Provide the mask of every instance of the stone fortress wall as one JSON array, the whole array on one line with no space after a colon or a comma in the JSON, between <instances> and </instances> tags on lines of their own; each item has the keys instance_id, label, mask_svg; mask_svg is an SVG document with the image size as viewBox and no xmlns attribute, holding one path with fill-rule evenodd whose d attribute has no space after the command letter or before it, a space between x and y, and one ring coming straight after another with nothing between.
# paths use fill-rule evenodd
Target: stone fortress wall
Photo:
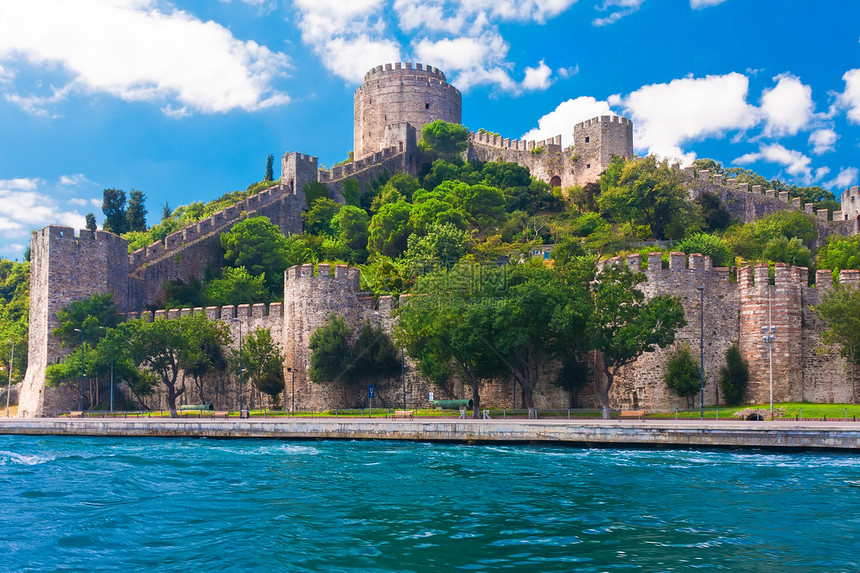
<instances>
[{"instance_id":1,"label":"stone fortress wall","mask_svg":"<svg viewBox=\"0 0 860 573\"><path fill-rule=\"evenodd\" d=\"M513 140L483 131L472 133L467 154L468 159L484 162L501 161L514 162L529 168L533 176L555 187L581 186L596 180L609 164L616 154L626 159L634 157L632 123L628 118L613 116L601 116L573 125L574 146L563 148L561 135L541 141Z\"/></svg>"},{"instance_id":2,"label":"stone fortress wall","mask_svg":"<svg viewBox=\"0 0 860 573\"><path fill-rule=\"evenodd\" d=\"M704 323L705 405L722 404L718 389L720 368L725 364L725 351L734 343L738 344L742 355L750 367L750 380L746 399L759 403L768 402L770 397L769 362L768 349L762 338L762 327L776 326L773 348L773 379L774 401L851 402L856 396L855 382L850 379L845 361L837 351L825 351L820 344L820 337L824 327L814 310L824 294L833 288L832 271L817 270L815 285L809 286L809 269L777 263L774 284L769 283L767 265L739 268L737 282L730 281L730 269L712 266L710 258L694 254L688 257L683 253L670 253L669 268L663 268L661 253L651 253L644 269L639 254L613 258L602 262L600 268L613 263L646 273L646 282L640 286L648 298L662 294L677 296L683 303L688 324L677 333L675 345L643 355L631 365L621 369L611 394L612 401L617 407L666 411L685 407L685 401L669 390L663 381L668 356L680 345L688 344L695 357L699 355L701 328ZM839 283L856 287L860 281L860 270L840 271ZM696 287L703 287L701 295Z\"/></svg>"},{"instance_id":3,"label":"stone fortress wall","mask_svg":"<svg viewBox=\"0 0 860 573\"><path fill-rule=\"evenodd\" d=\"M303 186L314 181L326 185L341 202L344 181L354 178L361 191L385 172L419 173L417 138L423 123L437 119L460 122L460 96L437 68L406 63L375 67L355 94L356 161L327 170L319 169L317 157L291 151L283 156L281 183L129 255L126 241L109 233L82 231L77 237L71 228L51 226L33 234L31 249L30 365L21 392L21 415L35 416L54 409L76 409L78 393L67 388L51 389L44 385L44 368L66 353L50 333L58 325L56 312L73 301L97 293L113 293L122 312L139 312L158 301L165 281L201 278L207 267L221 265L220 234L246 216L266 215L287 234L302 232L301 212L306 208ZM327 407L345 398L308 382L306 375L308 337L332 311L341 312L357 328L365 319L391 328L392 299L359 292L357 270L336 268L321 265L320 275L305 267L287 271L284 306L262 315L259 307L196 311L217 313L219 318L239 318L249 329L254 319L275 327L284 344L290 380L296 374L297 405ZM604 116L573 125L574 147L562 150L560 135L542 142L511 141L482 131L471 134L467 159L512 161L529 168L533 175L555 186L581 185L595 180L614 155L633 157L632 124L627 118ZM668 274L659 274L650 264L646 272L658 274L647 283L652 292L684 293L689 317L695 315L693 278L709 273L711 287L722 294L706 294L706 308L720 300L722 316L708 316L707 324L718 326L710 338L712 367L731 340L743 340L740 318L733 328L732 309L743 307L743 294L751 292L741 271L739 283L728 283L727 272L692 257L690 267L681 272L682 263L675 254ZM816 345L821 328L807 301L819 300L822 290L799 286L801 305L792 307L792 317L801 317L802 329L794 336L784 383L792 395L845 397L838 362L808 350ZM787 195L739 185L731 180L685 168L691 197L706 191L717 193L733 215L746 223L781 209L801 209L811 213L811 207L789 202ZM615 398L624 405L666 408L675 403L661 382L665 351L658 351L640 359L643 365L628 368L637 375L615 386ZM857 233L860 195L856 186L842 194L843 208L829 222L825 209L816 213L820 236ZM490 405L513 406L514 394L509 384L497 383L482 390ZM535 394L538 408L563 407L568 397L544 382ZM406 382L411 396L424 395L428 388L409 365ZM443 396L465 396L462 383L441 392ZM708 401L717 401L716 386L710 383ZM688 324L681 337L692 340L694 333ZM784 269L778 277L777 289L787 281ZM390 396L383 391L381 400L397 402ZM803 365L799 383L796 365Z\"/></svg>"}]
</instances>

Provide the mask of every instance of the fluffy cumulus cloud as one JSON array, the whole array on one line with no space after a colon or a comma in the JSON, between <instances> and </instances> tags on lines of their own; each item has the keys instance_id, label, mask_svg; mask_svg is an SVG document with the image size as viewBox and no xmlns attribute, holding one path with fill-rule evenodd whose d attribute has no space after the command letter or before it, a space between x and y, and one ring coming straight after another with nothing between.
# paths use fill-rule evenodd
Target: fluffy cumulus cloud
<instances>
[{"instance_id":1,"label":"fluffy cumulus cloud","mask_svg":"<svg viewBox=\"0 0 860 573\"><path fill-rule=\"evenodd\" d=\"M83 228L85 224L85 216L76 209L71 201L63 201L53 196L44 180L36 178L19 178L21 179L0 180L0 202L4 207L0 213L0 237L6 240L0 243L0 254L13 257L21 256L24 246L29 240L30 230L41 228L49 224L67 225L76 228ZM88 210L92 210L91 204Z\"/></svg>"},{"instance_id":2,"label":"fluffy cumulus cloud","mask_svg":"<svg viewBox=\"0 0 860 573\"><path fill-rule=\"evenodd\" d=\"M524 134L520 139L540 141L562 134L562 146L568 146L572 144L572 132L575 124L592 118L604 115L612 115L613 113L608 102L596 100L595 98L583 96L563 102L553 111L545 115L538 120L538 127Z\"/></svg>"},{"instance_id":3,"label":"fluffy cumulus cloud","mask_svg":"<svg viewBox=\"0 0 860 573\"><path fill-rule=\"evenodd\" d=\"M833 129L820 129L811 133L809 137L809 145L811 145L813 149L813 154L820 155L834 150L836 141L838 140L839 136Z\"/></svg>"},{"instance_id":4,"label":"fluffy cumulus cloud","mask_svg":"<svg viewBox=\"0 0 860 573\"><path fill-rule=\"evenodd\" d=\"M850 187L857 184L860 171L857 167L849 167L845 168L842 168L837 176L833 180L829 181L824 184L828 188L833 189L838 199L840 192Z\"/></svg>"},{"instance_id":5,"label":"fluffy cumulus cloud","mask_svg":"<svg viewBox=\"0 0 860 573\"><path fill-rule=\"evenodd\" d=\"M681 147L684 143L722 135L729 131L746 129L758 124L758 109L747 102L749 84L747 76L735 73L699 78L688 77L661 84L646 85L624 97L611 98L610 103L623 107L625 113L634 121L637 149L690 163L695 158L694 154L684 153Z\"/></svg>"},{"instance_id":6,"label":"fluffy cumulus cloud","mask_svg":"<svg viewBox=\"0 0 860 573\"><path fill-rule=\"evenodd\" d=\"M404 59L434 66L444 70L460 89L465 90L478 85L489 85L513 94L547 89L556 79L570 77L575 67L563 68L555 71L543 60L517 73L514 64L508 60L509 45L499 31L498 24L502 22L544 22L569 8L577 0L357 0L346 2L339 0L293 0L298 12L298 24L304 42L312 47L327 69L351 83L361 83L366 71L374 66ZM405 34L413 38L408 45L402 44L395 38Z\"/></svg>"},{"instance_id":7,"label":"fluffy cumulus cloud","mask_svg":"<svg viewBox=\"0 0 860 573\"><path fill-rule=\"evenodd\" d=\"M786 172L806 185L810 184L818 177L825 175L829 171L817 171L814 177L811 165L811 159L799 151L790 150L779 144L769 144L761 147L759 151L746 154L736 158L735 163L745 165L761 161L779 164L786 168Z\"/></svg>"},{"instance_id":8,"label":"fluffy cumulus cloud","mask_svg":"<svg viewBox=\"0 0 860 573\"><path fill-rule=\"evenodd\" d=\"M802 129L808 126L814 116L814 106L811 87L803 84L798 78L789 74L784 74L773 78L777 83L775 87L764 92L762 96L761 111L765 120L765 134L769 136L778 136L795 135Z\"/></svg>"},{"instance_id":9,"label":"fluffy cumulus cloud","mask_svg":"<svg viewBox=\"0 0 860 573\"><path fill-rule=\"evenodd\" d=\"M860 69L852 69L844 74L843 79L846 84L845 91L841 94L840 99L841 104L848 109L848 117L854 123L860 123Z\"/></svg>"},{"instance_id":10,"label":"fluffy cumulus cloud","mask_svg":"<svg viewBox=\"0 0 860 573\"><path fill-rule=\"evenodd\" d=\"M157 0L5 0L0 6L0 60L5 68L32 66L46 73L63 72L63 86L52 86L49 93L19 93L6 82L4 98L32 113L43 113L73 93L103 93L129 101L159 102L168 115L180 116L195 112L212 113L238 109L255 110L288 102L288 96L274 87L275 81L285 73L289 66L287 57L255 42L239 40L226 28L212 21L205 22L184 11L164 8Z\"/></svg>"}]
</instances>

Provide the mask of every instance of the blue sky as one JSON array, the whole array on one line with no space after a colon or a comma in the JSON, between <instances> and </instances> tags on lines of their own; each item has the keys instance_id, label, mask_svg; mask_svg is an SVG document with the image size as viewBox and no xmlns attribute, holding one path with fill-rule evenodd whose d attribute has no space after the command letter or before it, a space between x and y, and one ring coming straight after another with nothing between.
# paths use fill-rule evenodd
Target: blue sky
<instances>
[{"instance_id":1,"label":"blue sky","mask_svg":"<svg viewBox=\"0 0 860 573\"><path fill-rule=\"evenodd\" d=\"M146 193L150 225L158 222L163 201L173 206L214 198L263 178L266 156L292 150L315 155L327 166L343 159L352 147L352 95L369 67L392 61L420 62L441 68L463 93L463 121L470 129L486 128L512 138L570 137L574 122L612 112L634 120L637 153L675 157L685 163L702 156L802 185L818 184L837 193L860 181L860 1L856 0L521 0L74 0L0 0L0 257L20 258L31 231L52 223L82 227L85 213L94 212L100 224L103 188L138 189Z\"/></svg>"}]
</instances>

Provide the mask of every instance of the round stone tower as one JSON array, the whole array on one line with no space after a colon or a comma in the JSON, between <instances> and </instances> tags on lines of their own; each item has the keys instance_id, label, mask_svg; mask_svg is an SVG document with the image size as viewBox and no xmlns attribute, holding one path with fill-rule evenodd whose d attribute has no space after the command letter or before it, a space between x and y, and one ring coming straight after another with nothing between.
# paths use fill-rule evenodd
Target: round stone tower
<instances>
[{"instance_id":1,"label":"round stone tower","mask_svg":"<svg viewBox=\"0 0 860 573\"><path fill-rule=\"evenodd\" d=\"M419 137L423 125L439 119L453 123L461 123L462 114L461 93L447 82L444 73L438 69L420 64L398 63L375 67L366 74L364 82L356 91L354 97L354 159L360 159L383 149L387 146L386 133L399 124L409 124L414 127Z\"/></svg>"}]
</instances>

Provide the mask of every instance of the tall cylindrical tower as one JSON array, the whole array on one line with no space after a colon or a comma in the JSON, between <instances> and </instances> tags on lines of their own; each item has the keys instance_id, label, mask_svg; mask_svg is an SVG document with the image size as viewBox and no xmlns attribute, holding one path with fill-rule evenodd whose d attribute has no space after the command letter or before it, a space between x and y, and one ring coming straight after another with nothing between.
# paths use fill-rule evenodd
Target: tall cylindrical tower
<instances>
[{"instance_id":1,"label":"tall cylindrical tower","mask_svg":"<svg viewBox=\"0 0 860 573\"><path fill-rule=\"evenodd\" d=\"M448 83L443 72L431 66L399 62L373 68L366 74L364 83L356 90L354 97L354 158L359 159L385 148L385 129L391 125L407 123L412 125L419 134L424 125L439 119L453 123L461 123L462 117L461 93Z\"/></svg>"}]
</instances>

